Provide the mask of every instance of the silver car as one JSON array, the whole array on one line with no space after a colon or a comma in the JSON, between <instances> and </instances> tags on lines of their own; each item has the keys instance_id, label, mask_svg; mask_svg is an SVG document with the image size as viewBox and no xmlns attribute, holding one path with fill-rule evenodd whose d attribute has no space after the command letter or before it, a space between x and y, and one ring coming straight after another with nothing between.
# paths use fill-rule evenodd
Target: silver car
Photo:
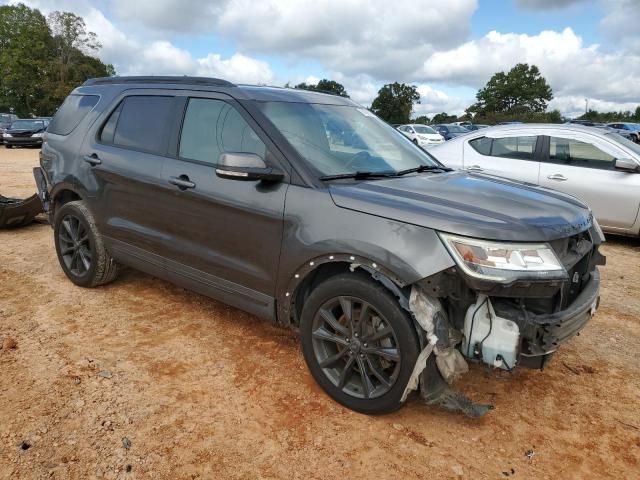
<instances>
[{"instance_id":1,"label":"silver car","mask_svg":"<svg viewBox=\"0 0 640 480\"><path fill-rule=\"evenodd\" d=\"M640 236L640 146L609 130L575 125L522 124L487 128L452 140L431 150L432 155L449 167L510 178L558 190L575 196L589 205L604 230L611 233Z\"/></svg>"}]
</instances>

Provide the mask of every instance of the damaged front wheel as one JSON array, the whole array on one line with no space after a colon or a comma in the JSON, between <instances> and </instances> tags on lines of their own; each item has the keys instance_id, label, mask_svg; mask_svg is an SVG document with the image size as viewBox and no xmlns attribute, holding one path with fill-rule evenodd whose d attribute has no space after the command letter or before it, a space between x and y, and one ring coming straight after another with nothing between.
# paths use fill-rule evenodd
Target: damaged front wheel
<instances>
[{"instance_id":1,"label":"damaged front wheel","mask_svg":"<svg viewBox=\"0 0 640 480\"><path fill-rule=\"evenodd\" d=\"M418 339L410 319L397 300L384 286L364 276L351 274L342 274L328 279L314 289L306 301L302 312L300 328L305 359L315 379L332 398L347 407L363 413L374 414L390 412L402 406L401 398L418 356L419 350Z\"/></svg>"}]
</instances>

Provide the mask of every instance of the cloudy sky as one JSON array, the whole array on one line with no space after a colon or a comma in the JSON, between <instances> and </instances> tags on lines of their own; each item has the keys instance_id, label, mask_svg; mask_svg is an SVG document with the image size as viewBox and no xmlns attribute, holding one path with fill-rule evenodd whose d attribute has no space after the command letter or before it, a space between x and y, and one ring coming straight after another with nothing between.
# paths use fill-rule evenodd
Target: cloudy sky
<instances>
[{"instance_id":1,"label":"cloudy sky","mask_svg":"<svg viewBox=\"0 0 640 480\"><path fill-rule=\"evenodd\" d=\"M22 0L46 13L55 10L71 11L84 17L89 29L96 32L103 45L99 55L104 62L115 64L118 74L190 74L222 77L236 82L278 85L329 78L342 82L353 99L368 106L383 83L398 81L418 85L422 103L415 114L460 113L474 101L475 92L497 71L509 69L518 62L536 63L556 93L551 106L570 116L579 115L585 108L585 98L597 110L634 109L640 102L640 0L251 0ZM0 0L0 4L17 3L13 0Z\"/></svg>"}]
</instances>

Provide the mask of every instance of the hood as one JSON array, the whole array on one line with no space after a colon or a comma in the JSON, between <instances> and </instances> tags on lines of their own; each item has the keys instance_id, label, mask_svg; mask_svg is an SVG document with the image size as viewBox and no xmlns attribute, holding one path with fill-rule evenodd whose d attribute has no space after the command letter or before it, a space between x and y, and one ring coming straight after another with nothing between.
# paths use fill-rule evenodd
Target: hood
<instances>
[{"instance_id":1,"label":"hood","mask_svg":"<svg viewBox=\"0 0 640 480\"><path fill-rule=\"evenodd\" d=\"M330 190L334 203L339 207L464 236L495 240L518 241L549 241L573 235L591 227L592 214L586 206L573 197L555 191L501 178L458 171L444 174L422 174L349 184L331 184Z\"/></svg>"}]
</instances>

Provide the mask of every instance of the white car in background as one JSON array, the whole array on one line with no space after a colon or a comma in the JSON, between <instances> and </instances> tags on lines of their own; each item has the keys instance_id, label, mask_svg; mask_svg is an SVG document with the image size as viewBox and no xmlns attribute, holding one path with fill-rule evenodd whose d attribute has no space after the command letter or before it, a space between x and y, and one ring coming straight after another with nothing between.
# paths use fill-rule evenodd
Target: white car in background
<instances>
[{"instance_id":1,"label":"white car in background","mask_svg":"<svg viewBox=\"0 0 640 480\"><path fill-rule=\"evenodd\" d=\"M575 196L590 206L603 229L611 233L640 236L640 146L607 129L568 124L563 125L547 124L519 124L514 125L491 127L449 141L431 150L431 154L447 166L458 169L500 176L554 189Z\"/></svg>"},{"instance_id":2,"label":"white car in background","mask_svg":"<svg viewBox=\"0 0 640 480\"><path fill-rule=\"evenodd\" d=\"M417 145L424 148L429 148L444 143L445 141L444 137L431 127L421 124L408 124L397 127L399 131L413 141Z\"/></svg>"}]
</instances>

